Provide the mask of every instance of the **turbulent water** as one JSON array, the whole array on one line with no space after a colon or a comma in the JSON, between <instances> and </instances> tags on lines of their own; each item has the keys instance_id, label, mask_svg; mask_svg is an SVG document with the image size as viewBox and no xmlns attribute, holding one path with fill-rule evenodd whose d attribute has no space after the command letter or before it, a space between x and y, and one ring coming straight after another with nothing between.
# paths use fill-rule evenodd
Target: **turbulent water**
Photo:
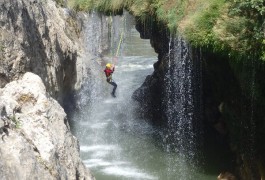
<instances>
[{"instance_id":1,"label":"turbulent water","mask_svg":"<svg viewBox=\"0 0 265 180\"><path fill-rule=\"evenodd\" d=\"M113 78L118 85L117 92L117 97L113 98L111 95L112 86L106 83L102 67L95 62L90 68L90 78L84 88L80 95L81 96L79 104L82 110L74 114L74 132L80 142L81 156L85 164L92 172L97 180L117 180L121 179L136 180L159 180L188 180L195 176L198 180L216 179L216 176L209 176L192 170L179 155L178 152L166 151L163 146L163 142L156 140L157 131L143 119L138 119L135 115L135 110L138 104L131 99L132 94L143 82L146 76L153 72L153 63L157 60L157 56L151 47L149 40L143 40L139 38L139 33L133 28L130 33L126 33L125 41L123 43L120 55L116 64L116 69ZM183 178L183 174L189 175Z\"/></svg>"}]
</instances>

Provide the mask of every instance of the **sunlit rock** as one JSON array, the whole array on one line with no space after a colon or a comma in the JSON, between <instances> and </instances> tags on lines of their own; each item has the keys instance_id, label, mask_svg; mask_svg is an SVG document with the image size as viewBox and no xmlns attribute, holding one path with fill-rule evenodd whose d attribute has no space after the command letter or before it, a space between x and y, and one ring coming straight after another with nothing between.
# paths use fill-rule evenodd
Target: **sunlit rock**
<instances>
[{"instance_id":1,"label":"sunlit rock","mask_svg":"<svg viewBox=\"0 0 265 180\"><path fill-rule=\"evenodd\" d=\"M0 150L1 158L0 169L1 179L88 179L93 179L92 176L82 163L79 154L79 148L77 139L71 134L64 110L54 99L47 95L45 86L42 82L40 77L32 73L26 73L21 80L15 81L8 84L4 88L0 90L0 94L1 120L5 117L9 120L12 126L9 129L9 136L5 137L5 141L0 140Z\"/></svg>"}]
</instances>

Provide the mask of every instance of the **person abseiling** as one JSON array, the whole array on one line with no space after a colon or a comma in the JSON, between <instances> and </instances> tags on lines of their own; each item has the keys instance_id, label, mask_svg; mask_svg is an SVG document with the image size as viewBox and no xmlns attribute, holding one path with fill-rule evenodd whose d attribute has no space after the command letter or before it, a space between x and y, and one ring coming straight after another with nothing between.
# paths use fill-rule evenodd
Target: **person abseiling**
<instances>
[{"instance_id":1,"label":"person abseiling","mask_svg":"<svg viewBox=\"0 0 265 180\"><path fill-rule=\"evenodd\" d=\"M113 81L112 76L113 71L114 73L115 67L113 64L108 63L107 62L106 67L104 71L106 76L106 81L113 86L113 90L111 94L113 97L116 97L115 93L117 86L117 84Z\"/></svg>"}]
</instances>

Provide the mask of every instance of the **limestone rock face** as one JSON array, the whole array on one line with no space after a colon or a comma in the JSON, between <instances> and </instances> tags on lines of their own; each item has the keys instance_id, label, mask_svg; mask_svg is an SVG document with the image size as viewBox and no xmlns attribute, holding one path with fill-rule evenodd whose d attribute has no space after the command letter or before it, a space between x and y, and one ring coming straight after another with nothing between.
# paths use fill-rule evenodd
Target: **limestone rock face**
<instances>
[{"instance_id":1,"label":"limestone rock face","mask_svg":"<svg viewBox=\"0 0 265 180\"><path fill-rule=\"evenodd\" d=\"M44 1L42 0L1 0L0 3L0 87L4 87L4 85L11 81L19 79L26 72L32 72L40 76L51 95L61 102L64 94L74 89L75 84L77 80L77 71L76 62L78 61L77 52L80 48L78 45L78 36L80 32L81 25L78 25L78 22L73 20L67 10L56 7L55 1L49 0Z\"/></svg>"},{"instance_id":2,"label":"limestone rock face","mask_svg":"<svg viewBox=\"0 0 265 180\"><path fill-rule=\"evenodd\" d=\"M0 99L1 123L4 118L8 120L10 124L7 131L9 135L0 140L0 155L1 153L0 169L1 179L82 179L94 179L90 173L82 163L79 154L79 148L77 139L71 134L64 110L54 99L47 95L45 87L40 77L32 73L26 73L21 80L11 82L2 89L0 89Z\"/></svg>"}]
</instances>

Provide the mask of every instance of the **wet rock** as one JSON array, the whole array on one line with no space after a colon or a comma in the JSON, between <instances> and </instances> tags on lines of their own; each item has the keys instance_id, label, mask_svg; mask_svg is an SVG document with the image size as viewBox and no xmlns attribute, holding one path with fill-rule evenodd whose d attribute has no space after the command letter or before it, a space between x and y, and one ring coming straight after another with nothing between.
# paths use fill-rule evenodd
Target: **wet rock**
<instances>
[{"instance_id":1,"label":"wet rock","mask_svg":"<svg viewBox=\"0 0 265 180\"><path fill-rule=\"evenodd\" d=\"M236 180L236 178L232 173L228 172L222 172L222 174L221 172L217 178L219 180Z\"/></svg>"},{"instance_id":2,"label":"wet rock","mask_svg":"<svg viewBox=\"0 0 265 180\"><path fill-rule=\"evenodd\" d=\"M161 122L161 114L162 116L161 107L161 99L160 99L162 91L160 86L158 85L161 83L158 83L159 79L155 76L147 76L143 85L139 88L133 93L132 98L138 102L139 102L140 107L138 110L138 112L140 116L151 120L154 124L159 125L164 122Z\"/></svg>"}]
</instances>

